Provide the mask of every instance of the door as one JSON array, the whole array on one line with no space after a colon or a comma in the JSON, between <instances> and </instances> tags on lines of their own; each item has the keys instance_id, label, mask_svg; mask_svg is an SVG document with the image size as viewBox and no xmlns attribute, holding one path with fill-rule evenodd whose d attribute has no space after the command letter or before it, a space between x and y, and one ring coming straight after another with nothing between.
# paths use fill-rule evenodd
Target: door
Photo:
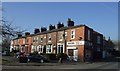
<instances>
[{"instance_id":1,"label":"door","mask_svg":"<svg viewBox=\"0 0 120 71\"><path fill-rule=\"evenodd\" d=\"M78 61L78 50L76 48L74 51L74 55L73 57L74 59L72 60L77 61Z\"/></svg>"}]
</instances>

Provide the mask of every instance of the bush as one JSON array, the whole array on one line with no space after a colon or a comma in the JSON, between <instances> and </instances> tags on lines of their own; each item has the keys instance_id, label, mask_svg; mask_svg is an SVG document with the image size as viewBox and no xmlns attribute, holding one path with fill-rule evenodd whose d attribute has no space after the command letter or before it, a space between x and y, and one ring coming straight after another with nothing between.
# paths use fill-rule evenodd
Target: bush
<instances>
[{"instance_id":1,"label":"bush","mask_svg":"<svg viewBox=\"0 0 120 71\"><path fill-rule=\"evenodd\" d=\"M38 55L38 52L36 51L34 52L29 54L32 55Z\"/></svg>"},{"instance_id":2,"label":"bush","mask_svg":"<svg viewBox=\"0 0 120 71\"><path fill-rule=\"evenodd\" d=\"M64 53L59 53L61 54L57 54L57 58L60 59L58 58L67 59L68 57L68 55Z\"/></svg>"},{"instance_id":3,"label":"bush","mask_svg":"<svg viewBox=\"0 0 120 71\"><path fill-rule=\"evenodd\" d=\"M44 54L42 55L50 60L56 60L56 54Z\"/></svg>"}]
</instances>

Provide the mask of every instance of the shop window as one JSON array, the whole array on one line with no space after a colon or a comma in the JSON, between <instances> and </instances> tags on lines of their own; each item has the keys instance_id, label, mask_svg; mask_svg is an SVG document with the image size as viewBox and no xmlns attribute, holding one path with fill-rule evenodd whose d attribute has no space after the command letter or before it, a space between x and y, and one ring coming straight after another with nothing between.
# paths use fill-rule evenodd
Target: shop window
<instances>
[{"instance_id":1,"label":"shop window","mask_svg":"<svg viewBox=\"0 0 120 71\"><path fill-rule=\"evenodd\" d=\"M68 49L68 54L69 56L73 56L73 49Z\"/></svg>"}]
</instances>

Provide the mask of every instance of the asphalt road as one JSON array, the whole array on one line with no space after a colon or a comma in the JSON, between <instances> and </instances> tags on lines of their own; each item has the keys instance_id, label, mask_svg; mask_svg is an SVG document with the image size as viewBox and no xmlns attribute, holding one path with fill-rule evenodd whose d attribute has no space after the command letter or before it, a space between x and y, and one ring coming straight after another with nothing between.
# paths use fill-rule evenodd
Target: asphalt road
<instances>
[{"instance_id":1,"label":"asphalt road","mask_svg":"<svg viewBox=\"0 0 120 71\"><path fill-rule=\"evenodd\" d=\"M106 70L111 71L119 71L119 67L120 69L119 64L120 62L116 62L115 60L112 60L112 62L108 61L110 62L101 62L87 63L77 63L67 64L63 64L55 63L57 64L52 64L52 67L51 64L46 64L43 66L44 65L40 65L32 66L33 65L28 66L28 65L14 66L3 65L2 67L2 71L89 71L87 70L91 71L89 70L94 71L108 71Z\"/></svg>"},{"instance_id":2,"label":"asphalt road","mask_svg":"<svg viewBox=\"0 0 120 71\"><path fill-rule=\"evenodd\" d=\"M77 64L79 63L75 64L77 63L73 64L69 64L71 65L65 64L58 64L51 66L4 66L1 68L6 69L119 69L118 65L119 67L118 62L97 62L95 63L81 63Z\"/></svg>"}]
</instances>

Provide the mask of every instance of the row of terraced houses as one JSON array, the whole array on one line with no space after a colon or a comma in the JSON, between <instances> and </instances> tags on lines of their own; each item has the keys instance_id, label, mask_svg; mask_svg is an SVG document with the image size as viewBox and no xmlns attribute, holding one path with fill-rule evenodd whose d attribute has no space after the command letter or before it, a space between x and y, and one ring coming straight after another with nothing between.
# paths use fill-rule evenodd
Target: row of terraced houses
<instances>
[{"instance_id":1,"label":"row of terraced houses","mask_svg":"<svg viewBox=\"0 0 120 71\"><path fill-rule=\"evenodd\" d=\"M85 25L78 25L74 26L74 21L73 21L70 19L68 19L67 24L67 26L64 26L64 24L59 22L57 25L57 26L50 25L48 30L44 27L43 26L40 30L36 28L34 31L34 34L30 34L29 32L26 32L24 36L20 35L18 35L18 37L11 40L11 49L14 50L20 50L20 52L25 52L23 53L27 54L35 52L38 52L40 55L40 53L53 54L65 53L66 54L70 57L71 57L75 60L82 61L84 61L88 56L94 59L100 58L104 58L106 55L106 48L104 46L103 34L97 32L91 28Z\"/></svg>"}]
</instances>

